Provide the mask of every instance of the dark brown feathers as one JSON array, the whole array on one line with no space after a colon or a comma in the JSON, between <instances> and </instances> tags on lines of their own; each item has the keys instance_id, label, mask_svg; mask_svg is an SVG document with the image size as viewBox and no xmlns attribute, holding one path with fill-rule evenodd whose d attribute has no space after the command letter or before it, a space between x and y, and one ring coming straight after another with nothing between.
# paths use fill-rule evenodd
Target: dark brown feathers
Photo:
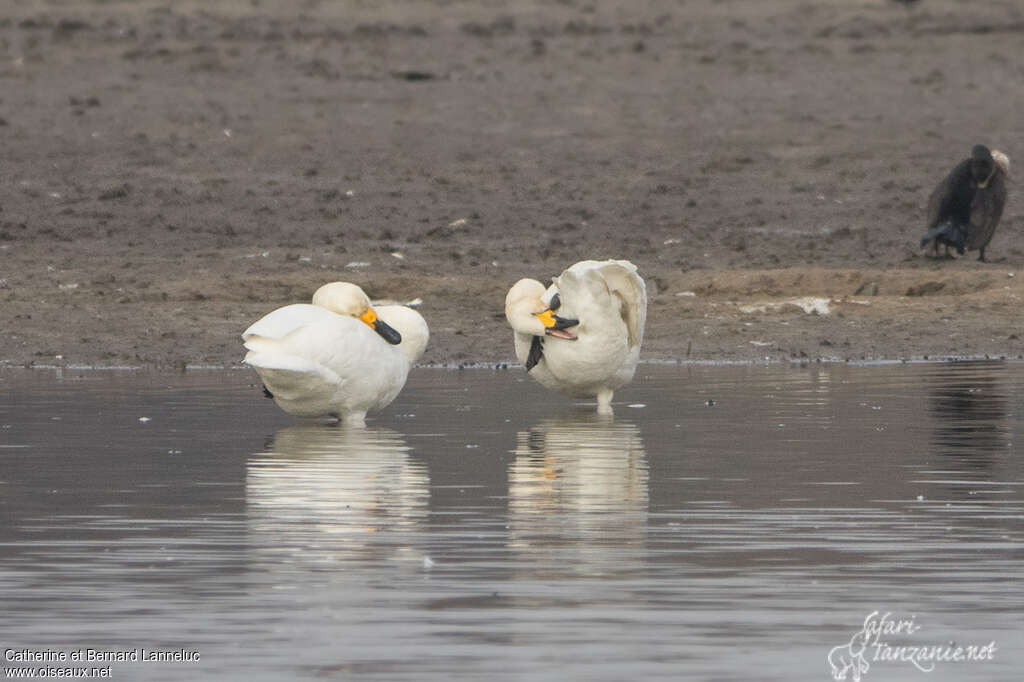
<instances>
[{"instance_id":1,"label":"dark brown feathers","mask_svg":"<svg viewBox=\"0 0 1024 682\"><path fill-rule=\"evenodd\" d=\"M985 249L992 238L1000 220L1007 197L1006 178L1008 158L1000 152L993 152L983 145L975 145L971 156L958 163L935 188L928 200L926 232L921 241L922 248L932 241L937 250L939 246L954 247L961 255L967 250L980 250L979 260L985 261Z\"/></svg>"},{"instance_id":2,"label":"dark brown feathers","mask_svg":"<svg viewBox=\"0 0 1024 682\"><path fill-rule=\"evenodd\" d=\"M966 249L971 250L983 249L992 238L1001 218L1007 197L1006 181L1004 175L998 167L985 187L978 187L971 205L970 214L970 221L967 233Z\"/></svg>"}]
</instances>

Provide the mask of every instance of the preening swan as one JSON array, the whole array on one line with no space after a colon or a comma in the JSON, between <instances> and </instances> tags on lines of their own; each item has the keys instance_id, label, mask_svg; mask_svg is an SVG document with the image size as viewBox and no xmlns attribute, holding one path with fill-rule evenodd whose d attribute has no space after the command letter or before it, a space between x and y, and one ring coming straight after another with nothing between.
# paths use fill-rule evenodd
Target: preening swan
<instances>
[{"instance_id":1,"label":"preening swan","mask_svg":"<svg viewBox=\"0 0 1024 682\"><path fill-rule=\"evenodd\" d=\"M628 383L634 375L643 338L647 303L645 283L631 262L619 260L595 261L590 260L576 263L554 278L550 288L533 279L521 279L508 292L505 305L506 318L513 329L516 355L532 377L547 388L574 397L597 397L599 414L612 414L611 402L614 390Z\"/></svg>"},{"instance_id":2,"label":"preening swan","mask_svg":"<svg viewBox=\"0 0 1024 682\"><path fill-rule=\"evenodd\" d=\"M424 352L429 336L428 326L420 314L407 307L396 305L371 306L370 300L360 287L346 282L334 282L323 286L314 293L312 304L292 304L273 311L250 326L242 335L247 353L243 362L258 371L268 393L284 411L297 416L334 416L354 425L363 425L367 410L382 408L393 401L404 385L410 367Z\"/></svg>"}]
</instances>

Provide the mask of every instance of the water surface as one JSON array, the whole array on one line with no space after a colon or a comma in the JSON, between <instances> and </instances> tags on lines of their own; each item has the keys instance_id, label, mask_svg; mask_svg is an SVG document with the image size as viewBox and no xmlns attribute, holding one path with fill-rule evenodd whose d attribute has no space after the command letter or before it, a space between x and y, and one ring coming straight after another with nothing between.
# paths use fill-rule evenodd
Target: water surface
<instances>
[{"instance_id":1,"label":"water surface","mask_svg":"<svg viewBox=\"0 0 1024 682\"><path fill-rule=\"evenodd\" d=\"M1024 429L1020 399L1024 364L965 363L882 366L643 366L634 385L618 393L613 421L536 386L519 370L416 370L399 399L361 430L298 421L280 412L243 371L160 374L83 371L0 371L0 641L8 650L195 650L199 662L111 664L113 679L606 680L830 680L830 649L849 643L872 611L914 621L916 632L880 638L891 645L996 644L993 661L940 664L928 674L903 661L870 660L864 680L1017 680L1024 661L1024 469L1016 448Z\"/></svg>"}]
</instances>

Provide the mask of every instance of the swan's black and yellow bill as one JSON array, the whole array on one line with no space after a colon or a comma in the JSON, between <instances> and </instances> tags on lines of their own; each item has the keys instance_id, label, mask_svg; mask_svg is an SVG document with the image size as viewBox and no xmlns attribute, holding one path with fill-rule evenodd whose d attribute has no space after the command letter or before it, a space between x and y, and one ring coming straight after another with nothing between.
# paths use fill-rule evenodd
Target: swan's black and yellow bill
<instances>
[{"instance_id":1,"label":"swan's black and yellow bill","mask_svg":"<svg viewBox=\"0 0 1024 682\"><path fill-rule=\"evenodd\" d=\"M366 312L358 317L360 320L368 325L387 342L392 345L401 344L402 338L400 333L377 316L376 312L372 308L368 308Z\"/></svg>"},{"instance_id":2,"label":"swan's black and yellow bill","mask_svg":"<svg viewBox=\"0 0 1024 682\"><path fill-rule=\"evenodd\" d=\"M555 314L551 308L541 313L535 314L545 327L545 334L559 338L574 340L578 337L566 330L579 324L579 320L575 319L561 317Z\"/></svg>"},{"instance_id":3,"label":"swan's black and yellow bill","mask_svg":"<svg viewBox=\"0 0 1024 682\"><path fill-rule=\"evenodd\" d=\"M557 316L554 311L560 307L561 303L558 292L552 297L549 309L536 315L545 327L545 335L568 340L576 340L577 336L566 330L579 324L579 320ZM525 370L529 371L543 359L543 344L544 338L540 336L533 336L525 365Z\"/></svg>"}]
</instances>

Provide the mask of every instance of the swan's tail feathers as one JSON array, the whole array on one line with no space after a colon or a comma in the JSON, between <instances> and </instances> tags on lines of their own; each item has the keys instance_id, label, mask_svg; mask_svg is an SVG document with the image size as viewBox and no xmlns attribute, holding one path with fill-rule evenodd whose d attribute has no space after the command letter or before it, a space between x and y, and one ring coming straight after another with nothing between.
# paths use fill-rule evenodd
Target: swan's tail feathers
<instances>
[{"instance_id":1,"label":"swan's tail feathers","mask_svg":"<svg viewBox=\"0 0 1024 682\"><path fill-rule=\"evenodd\" d=\"M959 254L963 255L966 238L966 234L964 230L952 220L947 220L926 233L922 238L920 244L922 248L933 242L937 245L941 245L952 246L956 248Z\"/></svg>"},{"instance_id":2,"label":"swan's tail feathers","mask_svg":"<svg viewBox=\"0 0 1024 682\"><path fill-rule=\"evenodd\" d=\"M309 360L291 355L251 349L244 359L244 363L256 369L262 380L266 391L272 394L275 400L283 407L292 401L301 401L306 404L313 405L329 404L334 392L334 388L340 381L336 374L329 369Z\"/></svg>"}]
</instances>

